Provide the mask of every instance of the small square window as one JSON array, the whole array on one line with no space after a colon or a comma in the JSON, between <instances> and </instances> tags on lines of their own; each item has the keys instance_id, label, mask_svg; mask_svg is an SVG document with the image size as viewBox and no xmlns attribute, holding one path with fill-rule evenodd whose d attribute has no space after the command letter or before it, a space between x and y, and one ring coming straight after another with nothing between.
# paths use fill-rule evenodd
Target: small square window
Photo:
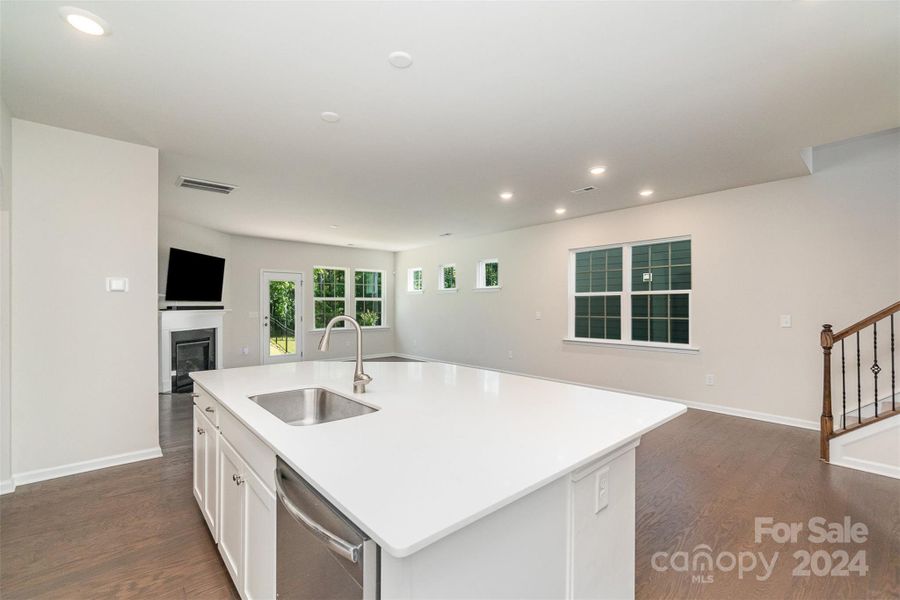
<instances>
[{"instance_id":1,"label":"small square window","mask_svg":"<svg viewBox=\"0 0 900 600\"><path fill-rule=\"evenodd\" d=\"M480 289L500 288L499 277L499 261L495 259L489 259L479 262L477 272L476 287Z\"/></svg>"},{"instance_id":2,"label":"small square window","mask_svg":"<svg viewBox=\"0 0 900 600\"><path fill-rule=\"evenodd\" d=\"M421 267L417 267L408 269L407 286L408 292L423 292L423 271Z\"/></svg>"},{"instance_id":3,"label":"small square window","mask_svg":"<svg viewBox=\"0 0 900 600\"><path fill-rule=\"evenodd\" d=\"M457 281L456 266L452 263L447 265L441 265L439 272L439 289L448 291L457 289Z\"/></svg>"}]
</instances>

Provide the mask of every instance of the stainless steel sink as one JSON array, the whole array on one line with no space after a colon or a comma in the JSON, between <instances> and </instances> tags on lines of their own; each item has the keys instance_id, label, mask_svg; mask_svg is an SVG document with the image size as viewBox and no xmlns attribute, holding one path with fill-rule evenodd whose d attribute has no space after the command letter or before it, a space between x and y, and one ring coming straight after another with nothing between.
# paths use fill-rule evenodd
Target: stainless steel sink
<instances>
[{"instance_id":1,"label":"stainless steel sink","mask_svg":"<svg viewBox=\"0 0 900 600\"><path fill-rule=\"evenodd\" d=\"M313 387L274 393L251 396L250 399L287 424L295 426L307 426L354 417L377 411L377 409L322 388Z\"/></svg>"}]
</instances>

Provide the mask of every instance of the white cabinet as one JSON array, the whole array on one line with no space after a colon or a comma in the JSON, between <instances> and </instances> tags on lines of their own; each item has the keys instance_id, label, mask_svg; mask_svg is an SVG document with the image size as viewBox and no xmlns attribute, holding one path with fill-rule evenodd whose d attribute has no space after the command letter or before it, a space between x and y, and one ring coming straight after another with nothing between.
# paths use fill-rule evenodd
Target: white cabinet
<instances>
[{"instance_id":1,"label":"white cabinet","mask_svg":"<svg viewBox=\"0 0 900 600\"><path fill-rule=\"evenodd\" d=\"M270 600L275 598L275 536L276 500L274 495L251 469L225 437L219 440L220 458L219 478L221 507L219 526L219 550L242 598L249 600Z\"/></svg>"},{"instance_id":2,"label":"white cabinet","mask_svg":"<svg viewBox=\"0 0 900 600\"><path fill-rule=\"evenodd\" d=\"M193 492L203 515L209 527L214 539L217 539L218 494L217 475L218 449L218 430L209 419L194 405L193 430Z\"/></svg>"},{"instance_id":3,"label":"white cabinet","mask_svg":"<svg viewBox=\"0 0 900 600\"><path fill-rule=\"evenodd\" d=\"M237 588L242 591L243 560L244 492L239 479L243 464L240 457L224 438L219 443L219 481L220 503L219 536L219 550Z\"/></svg>"}]
</instances>

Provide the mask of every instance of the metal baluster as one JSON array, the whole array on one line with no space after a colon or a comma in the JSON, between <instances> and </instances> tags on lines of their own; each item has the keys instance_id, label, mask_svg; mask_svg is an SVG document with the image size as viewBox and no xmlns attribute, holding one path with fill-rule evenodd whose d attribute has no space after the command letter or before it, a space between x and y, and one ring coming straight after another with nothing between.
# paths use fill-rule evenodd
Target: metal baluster
<instances>
[{"instance_id":1,"label":"metal baluster","mask_svg":"<svg viewBox=\"0 0 900 600\"><path fill-rule=\"evenodd\" d=\"M844 340L841 338L841 365L842 387L842 429L846 429L846 387L845 364L845 349Z\"/></svg>"},{"instance_id":2,"label":"metal baluster","mask_svg":"<svg viewBox=\"0 0 900 600\"><path fill-rule=\"evenodd\" d=\"M895 391L896 381L894 355L895 346L894 327L894 315L890 314L891 336L891 369L892 411L896 409L895 399L896 393Z\"/></svg>"},{"instance_id":3,"label":"metal baluster","mask_svg":"<svg viewBox=\"0 0 900 600\"><path fill-rule=\"evenodd\" d=\"M878 416L878 376L881 370L880 366L878 365L877 344L877 321L873 325L873 343L874 361L871 370L874 376L874 393L875 415L876 419Z\"/></svg>"},{"instance_id":4,"label":"metal baluster","mask_svg":"<svg viewBox=\"0 0 900 600\"><path fill-rule=\"evenodd\" d=\"M860 338L858 330L856 333L857 374L858 400L858 408L857 412L858 420L858 424L861 424L861 371L860 348Z\"/></svg>"}]
</instances>

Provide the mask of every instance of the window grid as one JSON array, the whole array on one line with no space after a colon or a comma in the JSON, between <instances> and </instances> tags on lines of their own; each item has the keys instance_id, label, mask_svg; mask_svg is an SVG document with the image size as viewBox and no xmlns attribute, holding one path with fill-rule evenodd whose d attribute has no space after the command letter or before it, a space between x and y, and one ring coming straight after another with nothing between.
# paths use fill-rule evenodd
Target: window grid
<instances>
[{"instance_id":1,"label":"window grid","mask_svg":"<svg viewBox=\"0 0 900 600\"><path fill-rule=\"evenodd\" d=\"M408 270L407 287L407 291L412 292L419 292L423 291L423 269L418 267L416 268L412 268Z\"/></svg>"},{"instance_id":2,"label":"window grid","mask_svg":"<svg viewBox=\"0 0 900 600\"><path fill-rule=\"evenodd\" d=\"M375 270L363 270L359 269L354 271L354 304L356 318L361 327L375 327L384 325L383 305L384 295L384 272Z\"/></svg>"},{"instance_id":3,"label":"window grid","mask_svg":"<svg viewBox=\"0 0 900 600\"><path fill-rule=\"evenodd\" d=\"M571 297L569 335L575 339L618 340L637 345L684 347L691 343L691 239L677 238L671 240L625 244L616 246L580 249L571 251L570 291ZM615 321L615 312L605 311L602 316L583 300L595 297L619 298L619 327L609 327L609 321ZM622 283L619 288L617 276L612 278L613 286L609 285L609 251L621 250ZM654 268L668 270L665 277L656 276L645 287L642 274ZM598 265L593 260L598 256L607 263ZM611 270L618 270L620 265L615 259ZM655 303L657 315L653 317L651 303ZM641 301L647 306L647 315L641 309ZM660 314L663 303L666 308L665 318ZM633 262L633 254L636 250L638 267ZM648 247L662 247L655 252ZM594 252L607 252L602 257ZM590 254L590 258L585 260L584 254ZM657 295L666 299L656 300Z\"/></svg>"},{"instance_id":4,"label":"window grid","mask_svg":"<svg viewBox=\"0 0 900 600\"><path fill-rule=\"evenodd\" d=\"M332 318L345 313L346 269L327 267L313 267L314 322L314 326L318 329L324 328ZM334 324L337 329L345 326L344 321Z\"/></svg>"}]
</instances>

